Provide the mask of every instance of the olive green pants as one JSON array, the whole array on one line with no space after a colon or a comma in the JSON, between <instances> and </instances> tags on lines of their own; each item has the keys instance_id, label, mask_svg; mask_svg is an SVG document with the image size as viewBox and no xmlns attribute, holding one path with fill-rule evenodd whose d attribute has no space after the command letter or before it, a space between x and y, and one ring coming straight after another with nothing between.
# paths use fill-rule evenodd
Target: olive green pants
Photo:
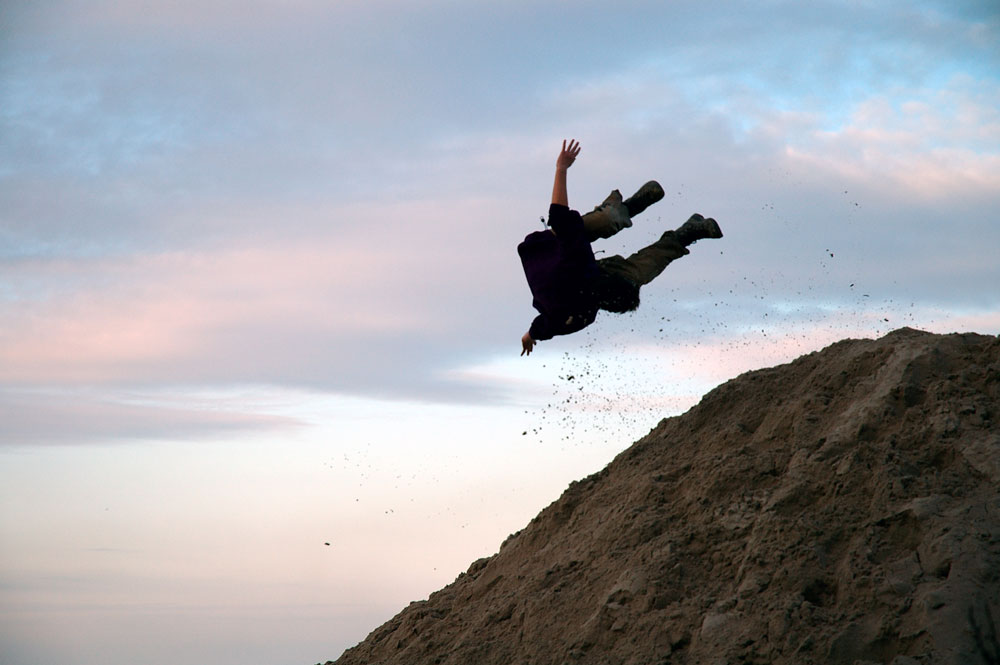
<instances>
[{"instance_id":1,"label":"olive green pants","mask_svg":"<svg viewBox=\"0 0 1000 665\"><path fill-rule=\"evenodd\" d=\"M646 285L655 278L674 260L688 254L689 250L679 242L674 231L667 231L656 242L626 258L616 255L599 260L598 265L602 270L623 277L638 286ZM631 227L632 222L619 190L614 190L600 206L582 216L587 237L592 242L597 239L611 237L624 228Z\"/></svg>"},{"instance_id":2,"label":"olive green pants","mask_svg":"<svg viewBox=\"0 0 1000 665\"><path fill-rule=\"evenodd\" d=\"M624 204L621 193L616 189L598 206L591 212L582 215L585 231L590 242L603 238L610 238L623 228L632 227L632 222L628 210Z\"/></svg>"},{"instance_id":3,"label":"olive green pants","mask_svg":"<svg viewBox=\"0 0 1000 665\"><path fill-rule=\"evenodd\" d=\"M646 285L658 276L672 261L689 254L689 250L677 241L674 231L666 231L659 240L633 254L627 258L617 255L598 260L598 266L604 271L624 277L638 286Z\"/></svg>"}]
</instances>

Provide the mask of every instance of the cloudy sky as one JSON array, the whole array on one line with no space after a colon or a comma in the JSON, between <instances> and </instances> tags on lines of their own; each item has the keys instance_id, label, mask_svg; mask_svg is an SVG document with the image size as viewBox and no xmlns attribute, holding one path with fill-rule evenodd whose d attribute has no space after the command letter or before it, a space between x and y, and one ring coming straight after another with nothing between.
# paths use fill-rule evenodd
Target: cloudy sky
<instances>
[{"instance_id":1,"label":"cloudy sky","mask_svg":"<svg viewBox=\"0 0 1000 665\"><path fill-rule=\"evenodd\" d=\"M744 371L784 362L845 337L876 337L898 327L1000 334L1000 10L993 0L757 2L449 2L212 0L112 1L3 2L0 22L0 658L5 663L312 663L334 658L408 603L440 587L523 525L573 480L593 472L664 417L681 413L712 387ZM644 291L640 311L621 317L604 314L582 334L542 343L529 359L517 356L533 310L514 247L547 210L555 158L563 138L580 139L583 151L569 174L570 206L589 211L614 187L628 193L655 177L667 196L597 251L628 254L698 212L719 220L726 238L699 243Z\"/></svg>"}]
</instances>

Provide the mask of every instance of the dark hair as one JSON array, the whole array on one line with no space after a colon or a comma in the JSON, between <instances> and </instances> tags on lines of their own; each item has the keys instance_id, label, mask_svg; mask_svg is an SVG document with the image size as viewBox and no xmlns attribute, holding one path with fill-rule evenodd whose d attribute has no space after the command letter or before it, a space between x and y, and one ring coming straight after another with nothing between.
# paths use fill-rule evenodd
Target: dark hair
<instances>
[{"instance_id":1,"label":"dark hair","mask_svg":"<svg viewBox=\"0 0 1000 665\"><path fill-rule=\"evenodd\" d=\"M614 313L624 313L635 310L640 303L638 286L626 278L603 271L594 281L594 295L599 308Z\"/></svg>"}]
</instances>

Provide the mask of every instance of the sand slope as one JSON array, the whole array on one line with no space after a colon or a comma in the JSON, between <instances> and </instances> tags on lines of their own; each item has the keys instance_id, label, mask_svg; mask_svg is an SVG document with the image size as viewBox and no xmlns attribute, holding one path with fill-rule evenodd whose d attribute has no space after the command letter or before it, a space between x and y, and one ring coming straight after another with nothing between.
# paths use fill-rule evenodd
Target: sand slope
<instances>
[{"instance_id":1,"label":"sand slope","mask_svg":"<svg viewBox=\"0 0 1000 665\"><path fill-rule=\"evenodd\" d=\"M1000 656L1000 339L972 334L935 335L904 328L877 340L846 340L782 366L748 373L719 386L686 414L665 420L600 472L574 484L491 557L476 562L451 585L410 606L336 661L338 665L406 664L635 665L754 663L795 664L912 663L997 664Z\"/></svg>"}]
</instances>

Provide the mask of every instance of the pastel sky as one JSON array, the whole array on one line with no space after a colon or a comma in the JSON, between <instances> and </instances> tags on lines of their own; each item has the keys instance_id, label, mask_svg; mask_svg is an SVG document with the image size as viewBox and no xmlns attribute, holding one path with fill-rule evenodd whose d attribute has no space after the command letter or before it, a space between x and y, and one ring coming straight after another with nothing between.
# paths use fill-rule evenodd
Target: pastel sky
<instances>
[{"instance_id":1,"label":"pastel sky","mask_svg":"<svg viewBox=\"0 0 1000 665\"><path fill-rule=\"evenodd\" d=\"M0 11L0 658L5 664L313 663L334 658L411 601L426 597L525 524L573 480L598 470L661 419L683 412L714 386L745 371L784 362L845 337L874 337L899 327L1000 334L1000 9L994 0L643 2L208 0L111 1L3 2ZM555 158L563 138L580 139L583 151L569 173L570 206L588 211L616 187L629 194L651 177L664 184L666 198L594 250L627 255L698 212L718 219L726 238L701 242L647 288L635 315L605 315L579 335L543 342L528 359L517 355L534 311L514 247L546 215Z\"/></svg>"}]
</instances>

